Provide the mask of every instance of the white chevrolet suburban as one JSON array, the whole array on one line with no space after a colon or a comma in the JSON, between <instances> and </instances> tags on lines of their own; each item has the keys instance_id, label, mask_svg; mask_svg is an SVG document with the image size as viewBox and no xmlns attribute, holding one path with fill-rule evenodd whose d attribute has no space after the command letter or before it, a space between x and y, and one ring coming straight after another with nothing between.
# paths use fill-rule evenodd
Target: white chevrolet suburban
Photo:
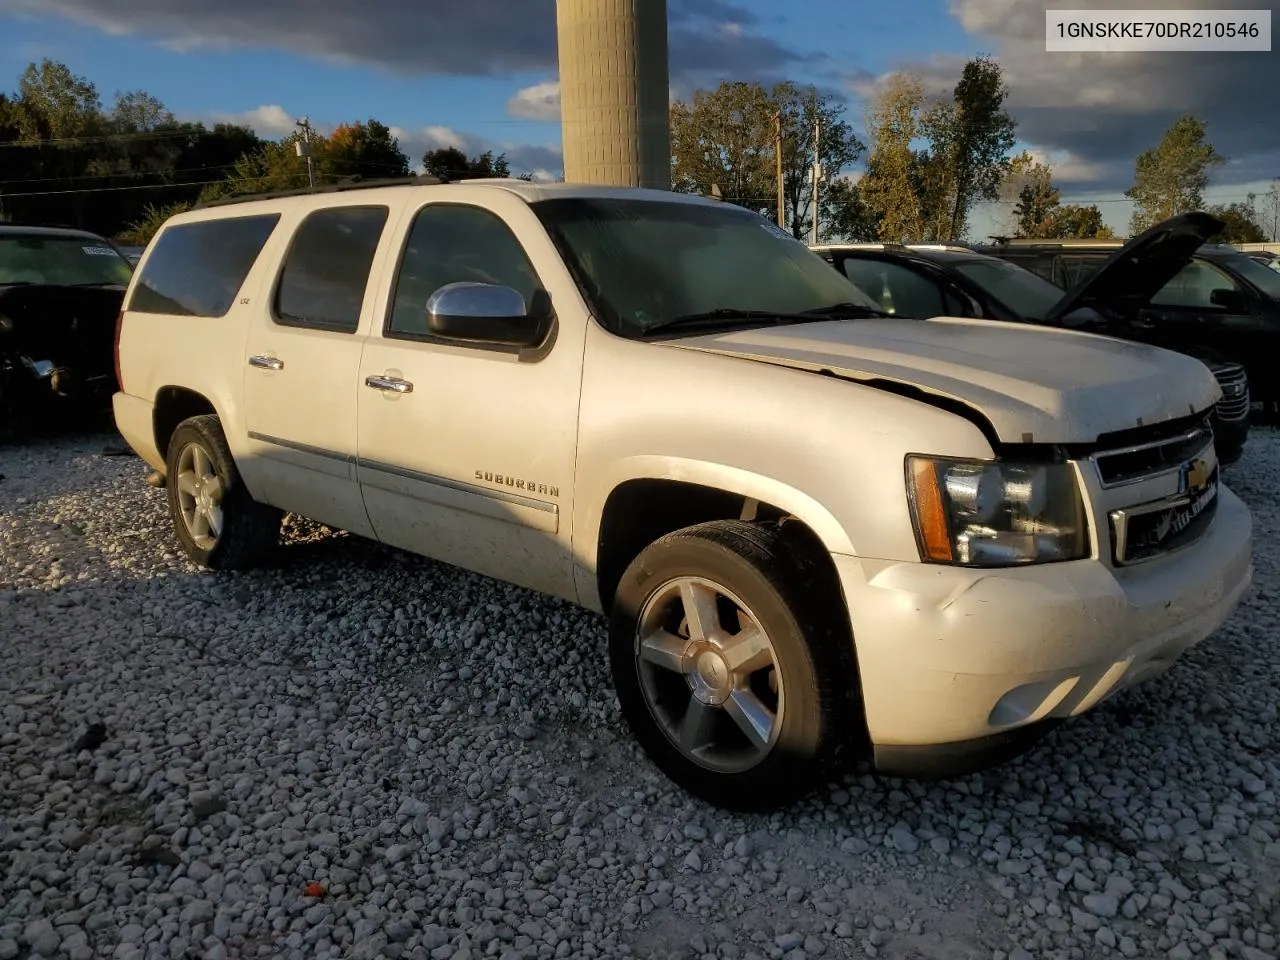
<instances>
[{"instance_id":1,"label":"white chevrolet suburban","mask_svg":"<svg viewBox=\"0 0 1280 960\"><path fill-rule=\"evenodd\" d=\"M1074 332L950 318L916 321L887 318L824 260L753 212L712 200L651 191L498 180L443 183L421 180L215 204L171 218L143 254L118 325L116 423L131 447L163 476L177 538L194 562L213 569L250 567L271 557L285 511L574 602L609 616L609 657L623 715L655 765L689 791L723 807L763 809L791 801L855 756L891 775L953 776L1012 757L1055 724L1160 671L1225 620L1251 581L1251 516L1220 480L1207 419L1220 390L1203 363L1159 348Z\"/></svg>"}]
</instances>

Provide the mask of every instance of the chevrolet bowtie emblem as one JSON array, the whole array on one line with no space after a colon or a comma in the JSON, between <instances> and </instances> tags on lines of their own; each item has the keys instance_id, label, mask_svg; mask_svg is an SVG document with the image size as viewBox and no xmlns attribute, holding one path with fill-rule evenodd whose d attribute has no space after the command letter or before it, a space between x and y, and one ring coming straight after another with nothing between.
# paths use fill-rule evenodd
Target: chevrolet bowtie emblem
<instances>
[{"instance_id":1,"label":"chevrolet bowtie emblem","mask_svg":"<svg viewBox=\"0 0 1280 960\"><path fill-rule=\"evenodd\" d=\"M1208 484L1211 472L1209 465L1203 458L1197 458L1186 465L1185 470L1186 483L1188 490L1196 492L1203 490Z\"/></svg>"}]
</instances>

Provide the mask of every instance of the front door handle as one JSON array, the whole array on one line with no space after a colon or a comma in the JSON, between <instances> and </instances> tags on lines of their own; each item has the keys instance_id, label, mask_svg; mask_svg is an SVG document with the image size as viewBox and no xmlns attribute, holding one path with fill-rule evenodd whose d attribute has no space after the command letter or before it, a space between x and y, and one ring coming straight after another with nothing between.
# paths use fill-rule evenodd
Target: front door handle
<instances>
[{"instance_id":1,"label":"front door handle","mask_svg":"<svg viewBox=\"0 0 1280 960\"><path fill-rule=\"evenodd\" d=\"M401 394L407 394L413 392L413 384L408 381L394 377L373 375L366 378L366 386L376 389Z\"/></svg>"},{"instance_id":2,"label":"front door handle","mask_svg":"<svg viewBox=\"0 0 1280 960\"><path fill-rule=\"evenodd\" d=\"M255 355L248 358L249 365L260 368L277 371L283 369L284 365L283 361L274 357L263 355Z\"/></svg>"}]
</instances>

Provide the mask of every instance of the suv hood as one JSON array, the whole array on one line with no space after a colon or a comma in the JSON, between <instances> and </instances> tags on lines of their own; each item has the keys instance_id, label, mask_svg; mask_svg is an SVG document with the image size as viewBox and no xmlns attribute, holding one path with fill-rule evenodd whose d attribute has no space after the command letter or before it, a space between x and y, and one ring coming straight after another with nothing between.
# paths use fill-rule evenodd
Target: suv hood
<instances>
[{"instance_id":1,"label":"suv hood","mask_svg":"<svg viewBox=\"0 0 1280 960\"><path fill-rule=\"evenodd\" d=\"M1107 258L1099 269L1073 286L1044 317L1045 322L1056 323L1075 310L1100 304L1111 306L1126 305L1143 306L1189 262L1195 251L1211 237L1221 232L1225 225L1222 220L1203 212L1190 212L1164 220L1130 240Z\"/></svg>"},{"instance_id":2,"label":"suv hood","mask_svg":"<svg viewBox=\"0 0 1280 960\"><path fill-rule=\"evenodd\" d=\"M659 342L671 347L739 357L871 383L889 381L967 405L986 417L1003 443L1089 443L1104 434L1205 412L1220 398L1220 388L1208 368L1195 359L1147 345L1054 328L1014 325L1003 322L943 317L926 320L881 319L829 321L674 338Z\"/></svg>"}]
</instances>

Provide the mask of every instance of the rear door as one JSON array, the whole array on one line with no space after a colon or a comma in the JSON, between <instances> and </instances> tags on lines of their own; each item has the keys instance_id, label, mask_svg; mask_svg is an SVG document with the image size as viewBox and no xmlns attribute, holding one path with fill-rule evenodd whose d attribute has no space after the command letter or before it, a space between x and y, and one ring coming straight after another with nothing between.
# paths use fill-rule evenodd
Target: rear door
<instances>
[{"instance_id":1,"label":"rear door","mask_svg":"<svg viewBox=\"0 0 1280 960\"><path fill-rule=\"evenodd\" d=\"M259 297L244 357L245 399L250 455L244 469L253 471L264 499L276 506L359 535L373 536L356 477L356 388L362 348L371 323L372 300L369 278L383 256L382 241L390 215L389 207L348 197L307 213L297 225L275 281Z\"/></svg>"}]
</instances>

